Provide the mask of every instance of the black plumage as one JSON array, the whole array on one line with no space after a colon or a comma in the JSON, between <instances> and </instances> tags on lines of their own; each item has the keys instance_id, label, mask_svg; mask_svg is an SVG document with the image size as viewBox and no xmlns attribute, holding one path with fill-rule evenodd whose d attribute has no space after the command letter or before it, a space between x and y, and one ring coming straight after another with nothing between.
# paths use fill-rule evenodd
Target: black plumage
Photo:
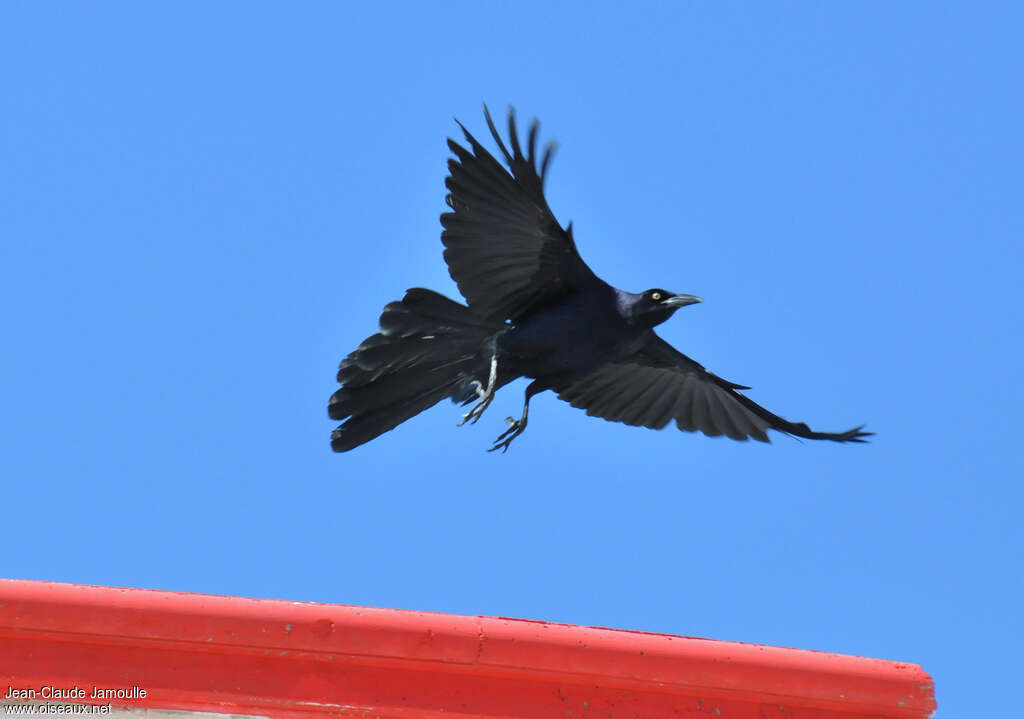
<instances>
[{"instance_id":1,"label":"black plumage","mask_svg":"<svg viewBox=\"0 0 1024 719\"><path fill-rule=\"evenodd\" d=\"M547 146L537 168L537 121L530 124L525 151L519 141L514 112L508 111L510 149L504 143L485 106L485 119L508 170L461 125L468 148L449 139L448 212L442 215L444 258L469 307L420 287L386 306L380 320L381 329L341 362L337 379L342 386L329 400L329 417L344 421L332 434L332 449L344 452L369 441L445 398L473 406L463 417L463 423L478 421L499 388L519 377L530 377L521 419L507 418L509 426L490 449L505 449L527 426L530 397L549 388L573 406L607 420L659 429L674 421L681 430L768 442L768 429L803 438L862 443L871 434L858 427L840 433L814 432L806 424L787 421L750 400L740 391L750 389L718 377L665 342L652 330L681 307L702 301L695 296L654 289L635 294L616 289L596 276L579 256L570 225L563 230L549 208L542 190L554 146Z\"/></svg>"}]
</instances>

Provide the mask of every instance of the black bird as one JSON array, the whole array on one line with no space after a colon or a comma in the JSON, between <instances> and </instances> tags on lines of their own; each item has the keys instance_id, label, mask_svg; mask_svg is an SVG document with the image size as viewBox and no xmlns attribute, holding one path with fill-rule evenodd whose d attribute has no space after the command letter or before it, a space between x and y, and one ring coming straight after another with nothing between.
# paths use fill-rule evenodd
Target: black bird
<instances>
[{"instance_id":1,"label":"black bird","mask_svg":"<svg viewBox=\"0 0 1024 719\"><path fill-rule=\"evenodd\" d=\"M537 120L529 128L525 153L517 133L514 111L509 108L508 125L511 152L504 144L485 105L485 119L508 171L459 122L469 149L451 140L446 202L452 211L442 214L444 257L468 307L426 288L409 289L403 299L386 305L380 319L380 330L342 361L336 378L342 386L330 397L329 418L345 421L331 434L332 449L342 453L365 443L446 398L465 405L476 400L459 424L478 421L499 388L520 377L530 378L521 419L507 418L508 427L489 450L506 449L527 427L529 400L549 388L570 405L607 420L660 429L673 420L681 430L768 442L768 428L797 437L859 443L872 434L857 427L840 433L814 432L806 424L787 421L752 401L738 390L750 389L720 378L664 341L652 330L682 307L702 301L696 296L654 289L635 294L616 289L596 276L578 254L571 226L561 228L544 198L543 186L554 147L549 143L537 168Z\"/></svg>"}]
</instances>

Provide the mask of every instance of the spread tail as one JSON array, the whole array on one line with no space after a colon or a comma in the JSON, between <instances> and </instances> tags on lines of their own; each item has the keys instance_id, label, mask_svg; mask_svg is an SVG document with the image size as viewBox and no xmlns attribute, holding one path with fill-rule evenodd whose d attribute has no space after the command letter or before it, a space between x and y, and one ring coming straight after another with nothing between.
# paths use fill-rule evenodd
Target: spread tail
<instances>
[{"instance_id":1,"label":"spread tail","mask_svg":"<svg viewBox=\"0 0 1024 719\"><path fill-rule=\"evenodd\" d=\"M348 451L376 437L448 397L463 398L478 373L481 362L479 353L484 343L503 326L478 317L469 308L431 290L416 288L408 290L402 301L388 303L380 318L380 332L368 338L341 362L336 379L343 386L331 396L328 408L329 418L345 421L332 432L331 445L334 452Z\"/></svg>"}]
</instances>

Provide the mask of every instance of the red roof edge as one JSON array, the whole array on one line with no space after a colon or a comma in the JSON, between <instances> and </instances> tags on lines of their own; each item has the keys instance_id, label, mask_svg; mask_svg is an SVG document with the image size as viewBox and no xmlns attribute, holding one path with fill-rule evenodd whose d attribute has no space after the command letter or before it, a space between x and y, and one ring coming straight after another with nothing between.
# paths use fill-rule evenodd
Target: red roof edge
<instances>
[{"instance_id":1,"label":"red roof edge","mask_svg":"<svg viewBox=\"0 0 1024 719\"><path fill-rule=\"evenodd\" d=\"M60 700L138 708L188 710L284 717L357 715L398 719L476 717L547 719L631 718L658 719L688 714L732 717L928 718L936 707L932 680L918 665L796 649L523 620L32 581L0 579L0 675L8 699Z\"/></svg>"}]
</instances>

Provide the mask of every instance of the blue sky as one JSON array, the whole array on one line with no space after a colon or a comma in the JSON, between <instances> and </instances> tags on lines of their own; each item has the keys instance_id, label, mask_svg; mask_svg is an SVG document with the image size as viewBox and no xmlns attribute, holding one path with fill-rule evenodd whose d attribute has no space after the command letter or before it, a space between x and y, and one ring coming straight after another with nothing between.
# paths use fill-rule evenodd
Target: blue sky
<instances>
[{"instance_id":1,"label":"blue sky","mask_svg":"<svg viewBox=\"0 0 1024 719\"><path fill-rule=\"evenodd\" d=\"M0 194L0 281L4 335L0 473L5 479L1 576L543 619L817 649L917 662L936 677L941 716L993 715L1017 700L1022 587L1021 316L1022 12L1015 4L941 3L642 3L630 10L598 3L294 4L240 3L26 3L5 7L0 28ZM439 214L454 116L483 136L482 102L542 119L542 138L560 142L548 181L548 198L560 222L574 221L580 252L597 273L627 291L659 286L704 297L661 328L666 339L782 415L831 431L866 422L879 435L870 446L842 446L776 438L772 446L630 428L590 418L546 393L535 400L529 429L503 457L483 451L521 405L522 382L504 390L477 426L456 428L459 411L446 402L349 455L332 455L325 409L338 360L374 331L381 307L415 285L458 296L441 258Z\"/></svg>"}]
</instances>

